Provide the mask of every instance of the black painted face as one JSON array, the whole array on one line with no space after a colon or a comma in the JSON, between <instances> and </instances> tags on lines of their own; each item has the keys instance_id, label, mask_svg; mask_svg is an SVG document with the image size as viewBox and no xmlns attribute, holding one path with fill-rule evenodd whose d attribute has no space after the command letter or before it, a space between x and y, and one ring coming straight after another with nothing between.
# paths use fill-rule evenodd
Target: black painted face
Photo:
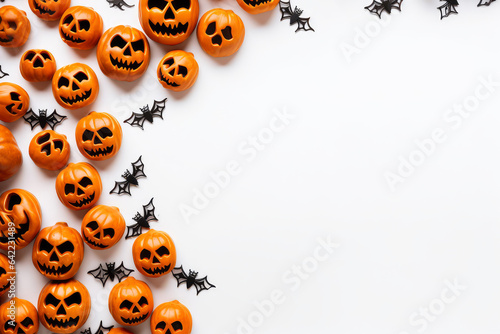
<instances>
[{"instance_id":1,"label":"black painted face","mask_svg":"<svg viewBox=\"0 0 500 334\"><path fill-rule=\"evenodd\" d=\"M170 255L170 251L165 246L161 246L152 252L147 249L143 249L140 254L140 258L141 262L147 263L147 267L143 267L144 271L148 274L154 276L160 276L170 271L171 264L170 263L170 259L167 257ZM162 262L168 262L168 264L163 265Z\"/></svg>"},{"instance_id":2,"label":"black painted face","mask_svg":"<svg viewBox=\"0 0 500 334\"><path fill-rule=\"evenodd\" d=\"M35 11L36 9L39 13L40 14L46 14L51 15L55 14L55 11L50 9L49 7L49 3L56 3L60 0L32 0L34 5Z\"/></svg>"},{"instance_id":3,"label":"black painted face","mask_svg":"<svg viewBox=\"0 0 500 334\"><path fill-rule=\"evenodd\" d=\"M76 208L80 208L90 203L94 200L95 196L95 192L89 193L88 189L94 184L91 179L87 177L83 177L76 185L74 184L68 183L65 185L64 192L66 196L76 197L77 200L73 202L70 201L69 204Z\"/></svg>"},{"instance_id":4,"label":"black painted face","mask_svg":"<svg viewBox=\"0 0 500 334\"><path fill-rule=\"evenodd\" d=\"M143 296L136 302L126 299L119 305L121 315L121 319L125 324L130 325L135 325L140 323L144 321L149 315L148 307L149 303L146 297Z\"/></svg>"},{"instance_id":5,"label":"black painted face","mask_svg":"<svg viewBox=\"0 0 500 334\"><path fill-rule=\"evenodd\" d=\"M161 36L174 37L186 34L189 28L190 21L193 20L192 15L192 5L191 0L148 0L147 5L147 9L149 13L149 27L155 35Z\"/></svg>"},{"instance_id":6,"label":"black painted face","mask_svg":"<svg viewBox=\"0 0 500 334\"><path fill-rule=\"evenodd\" d=\"M64 298L59 298L51 293L48 293L43 302L46 311L43 314L44 319L50 327L66 331L68 331L77 326L80 319L80 315L72 309L74 305L78 306L82 306L82 297L80 292L75 292Z\"/></svg>"},{"instance_id":7,"label":"black painted face","mask_svg":"<svg viewBox=\"0 0 500 334\"><path fill-rule=\"evenodd\" d=\"M66 241L58 245L53 245L49 240L42 238L39 244L39 247L37 255L37 259L38 269L45 275L59 277L68 273L73 268L73 260L72 260L75 248L72 242Z\"/></svg>"},{"instance_id":8,"label":"black painted face","mask_svg":"<svg viewBox=\"0 0 500 334\"><path fill-rule=\"evenodd\" d=\"M117 34L111 39L110 44L111 49L110 56L110 60L112 65L118 69L123 70L136 70L142 66L144 62L145 42L142 38L134 41L129 41L123 36Z\"/></svg>"}]
</instances>

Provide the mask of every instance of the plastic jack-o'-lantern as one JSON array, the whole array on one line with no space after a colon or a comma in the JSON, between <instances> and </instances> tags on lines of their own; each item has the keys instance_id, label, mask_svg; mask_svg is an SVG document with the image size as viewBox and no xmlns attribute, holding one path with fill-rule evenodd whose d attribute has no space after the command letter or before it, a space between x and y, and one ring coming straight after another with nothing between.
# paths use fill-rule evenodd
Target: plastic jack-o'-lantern
<instances>
[{"instance_id":1,"label":"plastic jack-o'-lantern","mask_svg":"<svg viewBox=\"0 0 500 334\"><path fill-rule=\"evenodd\" d=\"M63 14L71 5L71 0L28 0L30 8L35 15L44 20L49 21L54 21L59 19Z\"/></svg>"},{"instance_id":2,"label":"plastic jack-o'-lantern","mask_svg":"<svg viewBox=\"0 0 500 334\"><path fill-rule=\"evenodd\" d=\"M99 91L99 83L96 75L92 68L85 64L79 63L75 63L63 67L57 70L52 79L52 88L53 94L57 102L63 107L67 109L77 109L89 105L95 101Z\"/></svg>"},{"instance_id":3,"label":"plastic jack-o'-lantern","mask_svg":"<svg viewBox=\"0 0 500 334\"><path fill-rule=\"evenodd\" d=\"M0 182L7 180L18 172L21 166L23 161L21 152L13 135L8 128L0 124Z\"/></svg>"},{"instance_id":4,"label":"plastic jack-o'-lantern","mask_svg":"<svg viewBox=\"0 0 500 334\"><path fill-rule=\"evenodd\" d=\"M36 236L40 229L42 217L39 203L35 196L26 190L18 189L11 189L3 193L0 197L0 249L9 250L9 238L13 237L17 250L21 249L28 245ZM13 223L16 230L14 234L9 234L9 229Z\"/></svg>"},{"instance_id":5,"label":"plastic jack-o'-lantern","mask_svg":"<svg viewBox=\"0 0 500 334\"><path fill-rule=\"evenodd\" d=\"M175 50L169 52L163 57L158 66L157 73L159 82L161 83L163 87L174 91L183 91L190 88L195 82L197 78L199 70L199 66L192 53L190 53L180 50Z\"/></svg>"},{"instance_id":6,"label":"plastic jack-o'-lantern","mask_svg":"<svg viewBox=\"0 0 500 334\"><path fill-rule=\"evenodd\" d=\"M107 113L91 112L87 116L82 118L77 124L75 134L77 146L83 156L92 160L105 160L114 156L119 150L121 146L122 136L122 130L121 126L115 117Z\"/></svg>"},{"instance_id":7,"label":"plastic jack-o'-lantern","mask_svg":"<svg viewBox=\"0 0 500 334\"><path fill-rule=\"evenodd\" d=\"M16 8L16 7L8 5L6 6L0 7L0 46L9 47L18 47L24 45L28 38L30 33L31 27L30 23L25 12Z\"/></svg>"},{"instance_id":8,"label":"plastic jack-o'-lantern","mask_svg":"<svg viewBox=\"0 0 500 334\"><path fill-rule=\"evenodd\" d=\"M66 11L61 18L59 25L59 32L62 40L69 46L76 49L87 50L92 48L98 43L103 31L103 21L100 15L90 7L78 6L73 6Z\"/></svg>"},{"instance_id":9,"label":"plastic jack-o'-lantern","mask_svg":"<svg viewBox=\"0 0 500 334\"><path fill-rule=\"evenodd\" d=\"M280 0L237 0L238 4L247 12L251 14L257 14L273 10L278 4Z\"/></svg>"},{"instance_id":10,"label":"plastic jack-o'-lantern","mask_svg":"<svg viewBox=\"0 0 500 334\"><path fill-rule=\"evenodd\" d=\"M13 83L5 82L0 84L0 120L6 122L11 122L15 121L25 115L29 107L30 99L28 93L21 87Z\"/></svg>"},{"instance_id":11,"label":"plastic jack-o'-lantern","mask_svg":"<svg viewBox=\"0 0 500 334\"><path fill-rule=\"evenodd\" d=\"M83 218L81 228L83 239L88 246L93 249L107 249L115 245L122 238L126 226L125 221L118 208L104 205L98 205L91 209Z\"/></svg>"},{"instance_id":12,"label":"plastic jack-o'-lantern","mask_svg":"<svg viewBox=\"0 0 500 334\"><path fill-rule=\"evenodd\" d=\"M0 306L0 332L6 334L37 334L39 327L39 320L37 311L34 305L30 302L26 300L17 298L13 298ZM11 310L12 304L14 307L15 320L11 318L12 315Z\"/></svg>"},{"instance_id":13,"label":"plastic jack-o'-lantern","mask_svg":"<svg viewBox=\"0 0 500 334\"><path fill-rule=\"evenodd\" d=\"M120 25L109 29L105 32L99 42L97 49L97 59L102 72L107 76L115 80L128 81L133 81L142 76L149 66L150 56L150 49L148 41L145 35L137 29L129 26Z\"/></svg>"},{"instance_id":14,"label":"plastic jack-o'-lantern","mask_svg":"<svg viewBox=\"0 0 500 334\"><path fill-rule=\"evenodd\" d=\"M134 263L139 272L148 277L157 277L168 274L174 267L176 262L176 250L172 239L167 233L151 229L146 233L140 235L135 241L132 248Z\"/></svg>"},{"instance_id":15,"label":"plastic jack-o'-lantern","mask_svg":"<svg viewBox=\"0 0 500 334\"><path fill-rule=\"evenodd\" d=\"M156 307L151 317L151 334L190 334L192 329L192 317L188 308L175 299L174 301L164 303Z\"/></svg>"},{"instance_id":16,"label":"plastic jack-o'-lantern","mask_svg":"<svg viewBox=\"0 0 500 334\"><path fill-rule=\"evenodd\" d=\"M20 62L20 70L21 74L25 80L32 82L51 81L56 69L56 63L55 59L52 54L48 51L39 49L33 49L25 52L22 56Z\"/></svg>"},{"instance_id":17,"label":"plastic jack-o'-lantern","mask_svg":"<svg viewBox=\"0 0 500 334\"><path fill-rule=\"evenodd\" d=\"M66 280L72 278L77 272L83 260L84 254L83 240L78 231L74 228L68 227L67 223L59 222L52 226L42 229L35 240L32 252L32 260L35 267L41 274L53 280Z\"/></svg>"},{"instance_id":18,"label":"plastic jack-o'-lantern","mask_svg":"<svg viewBox=\"0 0 500 334\"><path fill-rule=\"evenodd\" d=\"M10 262L8 257L0 252L0 296L4 295L9 289L11 285L11 282L15 280L15 271L14 264ZM1 314L0 312L0 316L1 318Z\"/></svg>"},{"instance_id":19,"label":"plastic jack-o'-lantern","mask_svg":"<svg viewBox=\"0 0 500 334\"><path fill-rule=\"evenodd\" d=\"M186 40L195 29L199 15L199 5L198 0L140 0L139 5L139 18L143 29L149 38L159 43L169 45L176 45Z\"/></svg>"},{"instance_id":20,"label":"plastic jack-o'-lantern","mask_svg":"<svg viewBox=\"0 0 500 334\"><path fill-rule=\"evenodd\" d=\"M70 147L65 135L60 134L52 130L44 130L35 135L31 141L29 147L29 156L38 167L49 170L58 170L62 168L67 164L70 154Z\"/></svg>"},{"instance_id":21,"label":"plastic jack-o'-lantern","mask_svg":"<svg viewBox=\"0 0 500 334\"><path fill-rule=\"evenodd\" d=\"M238 51L244 40L245 32L244 25L240 17L230 10L226 10L218 8L206 12L201 18L198 25L197 34L198 40L200 45L206 53L214 57L222 57L229 56Z\"/></svg>"},{"instance_id":22,"label":"plastic jack-o'-lantern","mask_svg":"<svg viewBox=\"0 0 500 334\"><path fill-rule=\"evenodd\" d=\"M108 303L110 312L113 317L119 324L129 326L137 325L146 321L153 311L154 307L153 295L148 285L144 282L129 276L128 278L114 286L109 295Z\"/></svg>"},{"instance_id":23,"label":"plastic jack-o'-lantern","mask_svg":"<svg viewBox=\"0 0 500 334\"><path fill-rule=\"evenodd\" d=\"M124 328L118 327L114 327L107 333L110 334L134 334L128 330ZM174 334L173 332L172 334Z\"/></svg>"},{"instance_id":24,"label":"plastic jack-o'-lantern","mask_svg":"<svg viewBox=\"0 0 500 334\"><path fill-rule=\"evenodd\" d=\"M75 279L63 281L52 281L46 284L40 293L38 301L38 313L40 321L44 327L55 333L71 333L75 332L87 321L91 307L91 300L89 292L84 285Z\"/></svg>"},{"instance_id":25,"label":"plastic jack-o'-lantern","mask_svg":"<svg viewBox=\"0 0 500 334\"><path fill-rule=\"evenodd\" d=\"M56 180L56 192L61 202L67 207L74 210L81 210L91 208L98 200L102 191L102 185L100 176L97 170L91 165L84 162L78 163L71 163L64 169L60 172Z\"/></svg>"}]
</instances>

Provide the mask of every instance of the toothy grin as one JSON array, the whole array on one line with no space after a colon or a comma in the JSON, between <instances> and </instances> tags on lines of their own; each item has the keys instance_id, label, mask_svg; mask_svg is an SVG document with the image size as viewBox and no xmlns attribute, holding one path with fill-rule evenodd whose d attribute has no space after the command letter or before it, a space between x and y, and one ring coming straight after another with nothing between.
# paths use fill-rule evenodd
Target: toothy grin
<instances>
[{"instance_id":1,"label":"toothy grin","mask_svg":"<svg viewBox=\"0 0 500 334\"><path fill-rule=\"evenodd\" d=\"M61 29L60 31L62 36L67 40L68 40L74 43L81 43L85 42L85 41L79 38L74 38L71 36L67 34Z\"/></svg>"},{"instance_id":2,"label":"toothy grin","mask_svg":"<svg viewBox=\"0 0 500 334\"><path fill-rule=\"evenodd\" d=\"M39 269L46 274L60 276L58 275L63 275L70 271L73 266L73 262L68 266L63 265L58 268L47 266L37 261Z\"/></svg>"},{"instance_id":3,"label":"toothy grin","mask_svg":"<svg viewBox=\"0 0 500 334\"><path fill-rule=\"evenodd\" d=\"M67 328L72 327L77 325L79 321L79 315L75 318L71 318L62 320L54 319L48 317L44 313L44 317L48 325L52 327L63 328Z\"/></svg>"},{"instance_id":4,"label":"toothy grin","mask_svg":"<svg viewBox=\"0 0 500 334\"><path fill-rule=\"evenodd\" d=\"M85 151L89 156L94 157L101 156L99 155L105 156L109 154L113 151L114 146L113 145L104 149L98 148L100 149L90 150L85 149Z\"/></svg>"},{"instance_id":5,"label":"toothy grin","mask_svg":"<svg viewBox=\"0 0 500 334\"><path fill-rule=\"evenodd\" d=\"M69 204L75 207L81 207L90 203L94 200L95 196L95 191L93 194L88 197L76 202L69 202Z\"/></svg>"},{"instance_id":6,"label":"toothy grin","mask_svg":"<svg viewBox=\"0 0 500 334\"><path fill-rule=\"evenodd\" d=\"M14 38L10 36L6 39L2 38L0 38L0 42L4 43L8 43L12 41Z\"/></svg>"},{"instance_id":7,"label":"toothy grin","mask_svg":"<svg viewBox=\"0 0 500 334\"><path fill-rule=\"evenodd\" d=\"M96 247L101 248L106 248L106 246L99 243L97 243L91 240L84 235L85 236L83 236L86 242Z\"/></svg>"},{"instance_id":8,"label":"toothy grin","mask_svg":"<svg viewBox=\"0 0 500 334\"><path fill-rule=\"evenodd\" d=\"M134 70L138 69L143 63L142 61L138 63L139 62L135 61L130 63L129 62L125 60L126 61L119 60L121 59L113 58L111 55L110 58L112 65L119 68L119 69Z\"/></svg>"},{"instance_id":9,"label":"toothy grin","mask_svg":"<svg viewBox=\"0 0 500 334\"><path fill-rule=\"evenodd\" d=\"M6 106L6 110L11 114L16 115L18 114L12 110L15 105L16 104L10 104ZM19 109L23 108L22 107L22 104L20 104L18 108Z\"/></svg>"},{"instance_id":10,"label":"toothy grin","mask_svg":"<svg viewBox=\"0 0 500 334\"><path fill-rule=\"evenodd\" d=\"M150 19L149 21L149 25L153 32L157 34L165 35L170 36L174 36L184 34L187 32L188 25L189 23L182 24L182 23L172 26L170 23L167 27L164 23L153 23Z\"/></svg>"},{"instance_id":11,"label":"toothy grin","mask_svg":"<svg viewBox=\"0 0 500 334\"><path fill-rule=\"evenodd\" d=\"M250 6L255 7L269 2L272 0L243 0L245 4L249 5Z\"/></svg>"},{"instance_id":12,"label":"toothy grin","mask_svg":"<svg viewBox=\"0 0 500 334\"><path fill-rule=\"evenodd\" d=\"M143 267L144 271L150 275L160 275L165 273L169 271L170 267L170 263L169 265L159 268L152 269L148 269Z\"/></svg>"},{"instance_id":13,"label":"toothy grin","mask_svg":"<svg viewBox=\"0 0 500 334\"><path fill-rule=\"evenodd\" d=\"M23 224L19 224L19 228L16 227L16 231L13 236L14 240L17 245L20 241L24 241L23 236L24 234L28 232L30 224L29 217L25 214L27 222ZM4 230L0 231L0 243L6 244L12 236L13 235L9 235L8 231L2 231ZM4 224L8 224L8 222L3 222L3 221L0 217L0 221Z\"/></svg>"},{"instance_id":14,"label":"toothy grin","mask_svg":"<svg viewBox=\"0 0 500 334\"><path fill-rule=\"evenodd\" d=\"M127 324L137 324L144 321L148 316L149 315L149 311L148 313L140 317L129 319L122 317L121 316L122 321L126 323Z\"/></svg>"},{"instance_id":15,"label":"toothy grin","mask_svg":"<svg viewBox=\"0 0 500 334\"><path fill-rule=\"evenodd\" d=\"M52 15L56 12L47 8L42 6L42 5L38 3L38 0L34 0L36 1L33 1L35 9L39 11L42 14L47 14Z\"/></svg>"},{"instance_id":16,"label":"toothy grin","mask_svg":"<svg viewBox=\"0 0 500 334\"><path fill-rule=\"evenodd\" d=\"M87 91L82 95L77 95L76 97L70 98L72 97L66 98L62 96L61 95L61 100L66 104L73 105L73 104L87 100L91 94L92 90L93 89L90 89Z\"/></svg>"},{"instance_id":17,"label":"toothy grin","mask_svg":"<svg viewBox=\"0 0 500 334\"><path fill-rule=\"evenodd\" d=\"M159 70L159 73L158 71L160 78L161 76L161 81L165 82L168 85L174 87L176 87L180 86L180 85L174 82L171 82L169 79L164 76L161 70Z\"/></svg>"}]
</instances>

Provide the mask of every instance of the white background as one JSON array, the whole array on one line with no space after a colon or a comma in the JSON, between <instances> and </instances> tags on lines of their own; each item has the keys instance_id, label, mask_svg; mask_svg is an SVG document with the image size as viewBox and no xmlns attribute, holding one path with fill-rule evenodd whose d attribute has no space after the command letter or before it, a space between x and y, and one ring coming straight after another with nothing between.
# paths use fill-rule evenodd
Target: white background
<instances>
[{"instance_id":1,"label":"white background","mask_svg":"<svg viewBox=\"0 0 500 334\"><path fill-rule=\"evenodd\" d=\"M43 22L30 12L26 1L5 0L26 11L34 29L26 45L16 50L0 49L0 66L11 75L0 80L19 83L29 92L33 109L55 109L69 118L55 130L68 136L72 149L70 162L84 161L74 142L74 128L79 118L93 110L113 113L121 122L147 104L168 97L164 119L145 124L145 131L122 123L124 134L122 149L112 160L94 163L102 175L104 191L99 203L118 206L128 222L154 196L159 222L152 225L168 232L176 243L179 264L198 271L218 287L198 294L177 286L173 276L147 280L135 271L134 277L146 280L153 290L156 305L176 298L190 308L194 321L193 333L346 333L497 333L500 328L500 245L499 241L500 149L499 87L459 124L444 120L447 110L473 96L481 77L500 81L499 3L477 9L475 1L461 1L458 15L439 21L438 0L408 1L382 27L378 18L363 9L370 1L294 0L291 4L300 6L317 32L298 32L280 19L279 10L257 16L245 13L234 0L200 1L200 15L213 7L231 8L242 17L246 27L246 40L236 56L216 60L203 53L194 35L179 47L194 53L201 67L198 81L189 92L178 94L164 90L155 78L156 65L171 48L151 42L152 56L148 73L134 83L122 83L108 79L99 71L94 50L81 52L68 47L60 40L56 23ZM49 85L25 83L18 70L19 56L29 48L46 48L55 55L58 67L81 60L93 67L99 78L101 90L95 104L77 111L64 110L55 103ZM71 212L58 201L54 188L56 173L39 170L28 157L28 145L34 133L23 120L9 124L24 154L24 166L16 176L0 185L1 192L17 186L35 194L42 205L44 227L63 220L79 230L84 212ZM131 247L134 240L124 240L107 252L85 249L85 258L77 277L91 291L93 312L86 325L95 331L101 319L105 325L115 324L107 309L107 296L114 282L106 287L85 272L106 261L123 261L132 269ZM187 223L179 208L192 203L196 188L202 190L211 180L210 174L223 170L233 159L239 163L241 172ZM385 178L387 172L396 173L402 156L405 160L418 149L415 140L425 140L437 128L444 130L446 137L414 172L392 190ZM39 292L47 280L32 267L31 245L17 253L18 296L36 304ZM295 118L251 159L237 149L270 125L275 109L289 111ZM136 6L124 11L109 8L105 0L75 1L71 4L92 6L103 16L105 29L122 23L140 27ZM147 176L126 198L108 194L117 179L142 154ZM292 281L291 266L310 263L321 238L331 237L340 246L303 279ZM254 302L266 300L278 289L285 300L266 315L259 315ZM465 288L449 303L443 303L441 295L452 296L445 283L456 281ZM149 323L130 329L136 333L147 333ZM347 58L341 48L356 47L357 53ZM431 306L428 320L419 315ZM360 36L365 29L371 31L368 40Z\"/></svg>"}]
</instances>

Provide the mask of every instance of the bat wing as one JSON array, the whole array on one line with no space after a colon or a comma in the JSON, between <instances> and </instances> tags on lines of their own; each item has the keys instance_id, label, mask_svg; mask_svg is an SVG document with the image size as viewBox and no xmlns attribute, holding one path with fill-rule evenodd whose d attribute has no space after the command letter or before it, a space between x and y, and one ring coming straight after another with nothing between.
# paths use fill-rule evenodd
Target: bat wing
<instances>
[{"instance_id":1,"label":"bat wing","mask_svg":"<svg viewBox=\"0 0 500 334\"><path fill-rule=\"evenodd\" d=\"M132 163L133 171L133 173L132 173L135 178L144 177L146 177L146 175L144 172L144 165L142 161L142 157L141 155L137 161Z\"/></svg>"},{"instance_id":2,"label":"bat wing","mask_svg":"<svg viewBox=\"0 0 500 334\"><path fill-rule=\"evenodd\" d=\"M106 269L103 268L101 264L100 264L98 268L95 269L87 272L90 274L95 278L99 280L100 280L104 287L107 280L109 278L109 274Z\"/></svg>"},{"instance_id":3,"label":"bat wing","mask_svg":"<svg viewBox=\"0 0 500 334\"><path fill-rule=\"evenodd\" d=\"M114 273L117 278L118 278L119 282L123 281L121 280L129 276L134 270L126 268L123 263L123 260L121 264L121 265L115 269Z\"/></svg>"},{"instance_id":4,"label":"bat wing","mask_svg":"<svg viewBox=\"0 0 500 334\"><path fill-rule=\"evenodd\" d=\"M440 10L441 18L442 19L452 14L458 14L458 13L455 7L451 4L447 2L446 3L439 7L437 8Z\"/></svg>"},{"instance_id":5,"label":"bat wing","mask_svg":"<svg viewBox=\"0 0 500 334\"><path fill-rule=\"evenodd\" d=\"M9 74L3 71L2 70L0 65L0 79L6 77L4 76L9 76Z\"/></svg>"},{"instance_id":6,"label":"bat wing","mask_svg":"<svg viewBox=\"0 0 500 334\"><path fill-rule=\"evenodd\" d=\"M144 217L147 222L152 221L158 221L158 220L154 213L155 209L155 207L153 203L153 199L155 198L151 198L150 202L144 206L143 205L144 213Z\"/></svg>"},{"instance_id":7,"label":"bat wing","mask_svg":"<svg viewBox=\"0 0 500 334\"><path fill-rule=\"evenodd\" d=\"M131 116L123 122L132 125L130 126L135 126L139 127L144 130L143 125L145 121L145 117L143 114L135 113L133 112Z\"/></svg>"},{"instance_id":8,"label":"bat wing","mask_svg":"<svg viewBox=\"0 0 500 334\"><path fill-rule=\"evenodd\" d=\"M124 6L130 8L136 6L134 5L130 5L123 0L108 0L106 1L110 4L110 8L116 7L123 11L124 10L123 8Z\"/></svg>"},{"instance_id":9,"label":"bat wing","mask_svg":"<svg viewBox=\"0 0 500 334\"><path fill-rule=\"evenodd\" d=\"M181 264L181 266L173 269L172 272L173 275L177 281L177 286L180 286L181 284L186 282L188 277L184 271Z\"/></svg>"},{"instance_id":10,"label":"bat wing","mask_svg":"<svg viewBox=\"0 0 500 334\"><path fill-rule=\"evenodd\" d=\"M47 123L52 130L65 119L68 117L61 115L60 115L54 110L47 118Z\"/></svg>"},{"instance_id":11,"label":"bat wing","mask_svg":"<svg viewBox=\"0 0 500 334\"><path fill-rule=\"evenodd\" d=\"M314 33L315 30L310 26L309 22L310 18L299 18L297 22L298 24L298 28L297 26L296 32L300 30L306 31L310 31L311 29Z\"/></svg>"},{"instance_id":12,"label":"bat wing","mask_svg":"<svg viewBox=\"0 0 500 334\"><path fill-rule=\"evenodd\" d=\"M281 15L282 15L281 20L282 21L286 19L290 19L293 13L291 9L291 5L290 2L282 1L279 2L279 3Z\"/></svg>"},{"instance_id":13,"label":"bat wing","mask_svg":"<svg viewBox=\"0 0 500 334\"><path fill-rule=\"evenodd\" d=\"M88 328L80 332L82 334L92 334L91 328Z\"/></svg>"},{"instance_id":14,"label":"bat wing","mask_svg":"<svg viewBox=\"0 0 500 334\"><path fill-rule=\"evenodd\" d=\"M493 2L497 0L480 0L479 4L477 5L478 7L483 6L488 6Z\"/></svg>"},{"instance_id":15,"label":"bat wing","mask_svg":"<svg viewBox=\"0 0 500 334\"><path fill-rule=\"evenodd\" d=\"M201 291L210 289L211 288L215 288L215 285L212 284L208 282L207 277L206 275L204 278L195 280L194 286L195 285L197 292L197 296Z\"/></svg>"},{"instance_id":16,"label":"bat wing","mask_svg":"<svg viewBox=\"0 0 500 334\"><path fill-rule=\"evenodd\" d=\"M366 9L370 12L377 15L380 19L381 17L381 15L384 10L383 4L379 2L374 0L370 5L365 7L365 9Z\"/></svg>"},{"instance_id":17,"label":"bat wing","mask_svg":"<svg viewBox=\"0 0 500 334\"><path fill-rule=\"evenodd\" d=\"M105 330L106 332L106 333L110 331L114 326L106 327L103 326L102 321L101 321L98 329L95 334L104 334Z\"/></svg>"},{"instance_id":18,"label":"bat wing","mask_svg":"<svg viewBox=\"0 0 500 334\"><path fill-rule=\"evenodd\" d=\"M158 117L162 119L163 119L162 115L165 108L165 103L166 105L167 98L163 99L165 100L157 101L155 100L153 105L152 108L151 112L153 116L154 117Z\"/></svg>"},{"instance_id":19,"label":"bat wing","mask_svg":"<svg viewBox=\"0 0 500 334\"><path fill-rule=\"evenodd\" d=\"M122 181L122 182L115 181L115 185L111 191L110 190L110 194L115 193L120 195L121 194L125 193L131 196L130 189L130 183L126 181Z\"/></svg>"},{"instance_id":20,"label":"bat wing","mask_svg":"<svg viewBox=\"0 0 500 334\"><path fill-rule=\"evenodd\" d=\"M142 234L142 227L139 223L133 225L127 226L127 232L125 238L126 239L133 238L131 237L136 237Z\"/></svg>"},{"instance_id":21,"label":"bat wing","mask_svg":"<svg viewBox=\"0 0 500 334\"><path fill-rule=\"evenodd\" d=\"M32 109L29 109L29 110L23 117L26 122L30 124L32 131L38 124L39 126L39 116L34 113Z\"/></svg>"}]
</instances>

